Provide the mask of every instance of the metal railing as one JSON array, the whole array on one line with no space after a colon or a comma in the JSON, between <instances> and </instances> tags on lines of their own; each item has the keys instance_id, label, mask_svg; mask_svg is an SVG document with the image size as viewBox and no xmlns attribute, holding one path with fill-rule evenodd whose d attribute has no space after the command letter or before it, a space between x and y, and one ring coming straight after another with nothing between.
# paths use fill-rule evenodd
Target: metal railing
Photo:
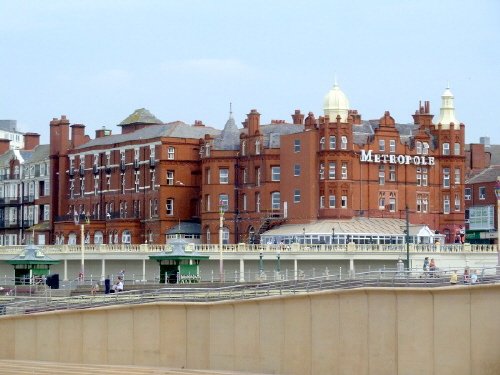
<instances>
[{"instance_id":1,"label":"metal railing","mask_svg":"<svg viewBox=\"0 0 500 375\"><path fill-rule=\"evenodd\" d=\"M38 297L16 298L8 296L1 297L0 308L0 315L11 314L27 314L57 310L82 309L121 304L140 304L164 301L187 302L206 302L244 300L273 296L293 295L320 291L371 287L375 288L384 287L413 287L418 288L441 287L450 285L450 274L455 271L463 275L463 270L438 270L434 272L414 271L381 270L364 273L351 274L347 277L343 278L338 275L332 275L308 279L282 280L273 282L244 284L216 287L168 287L149 290L134 290L108 294L82 295L71 297L52 297L50 289L46 290L45 294ZM494 268L477 269L477 284L491 284L500 282L500 277ZM459 277L458 282L463 285L474 287L474 283L469 279Z\"/></svg>"}]
</instances>

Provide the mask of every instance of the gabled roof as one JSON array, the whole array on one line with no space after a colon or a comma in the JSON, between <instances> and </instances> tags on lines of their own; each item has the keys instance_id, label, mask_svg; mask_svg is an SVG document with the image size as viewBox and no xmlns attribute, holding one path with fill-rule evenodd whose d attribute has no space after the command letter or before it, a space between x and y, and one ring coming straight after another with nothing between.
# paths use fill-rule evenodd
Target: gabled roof
<instances>
[{"instance_id":1,"label":"gabled roof","mask_svg":"<svg viewBox=\"0 0 500 375\"><path fill-rule=\"evenodd\" d=\"M466 180L466 184L473 184L480 183L495 182L500 175L500 165L493 165L483 170Z\"/></svg>"}]
</instances>

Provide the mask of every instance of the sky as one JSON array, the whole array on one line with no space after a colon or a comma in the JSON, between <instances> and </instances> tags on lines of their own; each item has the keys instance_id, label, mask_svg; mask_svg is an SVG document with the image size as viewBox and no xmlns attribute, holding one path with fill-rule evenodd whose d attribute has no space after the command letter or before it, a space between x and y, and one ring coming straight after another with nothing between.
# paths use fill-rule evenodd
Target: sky
<instances>
[{"instance_id":1,"label":"sky","mask_svg":"<svg viewBox=\"0 0 500 375\"><path fill-rule=\"evenodd\" d=\"M334 84L335 78L349 100L351 109L357 109L364 120L378 119L388 110L398 123L410 123L420 101L429 100L435 123L438 119L442 93L449 84L455 98L456 118L466 126L466 143L478 143L481 136L489 136L492 144L500 144L500 128L494 110L500 103L500 1L494 0L379 0L375 1L253 0L120 0L79 1L65 0L0 0L0 119L17 119L19 131L41 133L41 143L49 143L49 121L64 114L73 123L85 124L87 133L93 138L96 130L104 126L117 134L121 130L116 126L137 108L146 108L164 123L179 120L191 124L200 119L207 125L222 129L229 116L229 102L238 125L252 109L258 109L263 124L275 119L291 121L291 115L296 109L322 116L324 97Z\"/></svg>"}]
</instances>

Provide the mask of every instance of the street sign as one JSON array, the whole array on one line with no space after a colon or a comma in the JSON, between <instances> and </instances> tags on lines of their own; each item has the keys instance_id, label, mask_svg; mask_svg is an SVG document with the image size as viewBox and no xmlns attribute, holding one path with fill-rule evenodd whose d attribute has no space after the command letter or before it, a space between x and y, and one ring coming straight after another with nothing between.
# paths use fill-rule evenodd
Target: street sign
<instances>
[{"instance_id":1,"label":"street sign","mask_svg":"<svg viewBox=\"0 0 500 375\"><path fill-rule=\"evenodd\" d=\"M480 238L483 239L496 239L498 236L498 232L481 232L480 234Z\"/></svg>"}]
</instances>

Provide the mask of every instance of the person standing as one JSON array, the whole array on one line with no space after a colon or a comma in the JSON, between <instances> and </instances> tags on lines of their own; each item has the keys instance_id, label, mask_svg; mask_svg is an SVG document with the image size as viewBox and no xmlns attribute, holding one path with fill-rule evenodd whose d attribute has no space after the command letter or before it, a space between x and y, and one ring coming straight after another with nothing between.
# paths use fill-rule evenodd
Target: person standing
<instances>
[{"instance_id":1,"label":"person standing","mask_svg":"<svg viewBox=\"0 0 500 375\"><path fill-rule=\"evenodd\" d=\"M429 270L431 274L431 277L435 277L436 266L434 258L431 258L429 265Z\"/></svg>"},{"instance_id":2,"label":"person standing","mask_svg":"<svg viewBox=\"0 0 500 375\"><path fill-rule=\"evenodd\" d=\"M453 269L453 271L450 278L450 284L452 285L456 285L458 281L458 276L455 269L454 271Z\"/></svg>"},{"instance_id":3,"label":"person standing","mask_svg":"<svg viewBox=\"0 0 500 375\"><path fill-rule=\"evenodd\" d=\"M478 276L477 275L477 270L472 270L471 273L471 278L470 276L471 282L471 284L473 284L477 283Z\"/></svg>"},{"instance_id":4,"label":"person standing","mask_svg":"<svg viewBox=\"0 0 500 375\"><path fill-rule=\"evenodd\" d=\"M470 282L470 277L469 268L466 267L464 270L463 280L464 284L465 282L466 284Z\"/></svg>"},{"instance_id":5,"label":"person standing","mask_svg":"<svg viewBox=\"0 0 500 375\"><path fill-rule=\"evenodd\" d=\"M424 274L427 275L427 273L429 270L429 258L427 257L425 257L423 267Z\"/></svg>"}]
</instances>

